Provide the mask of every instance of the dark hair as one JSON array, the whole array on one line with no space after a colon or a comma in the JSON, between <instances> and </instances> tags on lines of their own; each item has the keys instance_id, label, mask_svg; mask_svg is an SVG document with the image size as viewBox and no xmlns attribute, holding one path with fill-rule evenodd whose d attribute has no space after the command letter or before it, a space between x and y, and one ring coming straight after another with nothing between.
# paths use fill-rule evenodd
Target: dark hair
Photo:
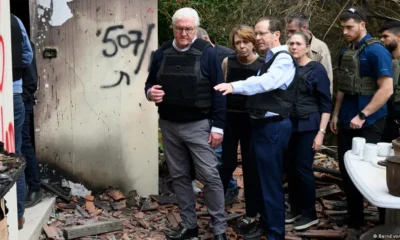
<instances>
[{"instance_id":1,"label":"dark hair","mask_svg":"<svg viewBox=\"0 0 400 240\"><path fill-rule=\"evenodd\" d=\"M303 26L306 26L307 30L309 27L309 20L307 16L303 13L299 12L293 12L287 19L287 23L289 24L293 21L297 22L296 23L296 26L300 28Z\"/></svg>"},{"instance_id":2,"label":"dark hair","mask_svg":"<svg viewBox=\"0 0 400 240\"><path fill-rule=\"evenodd\" d=\"M309 39L305 33L299 31L294 33L293 34L290 38L296 35L298 35L302 37L306 44L307 45L309 45Z\"/></svg>"},{"instance_id":3,"label":"dark hair","mask_svg":"<svg viewBox=\"0 0 400 240\"><path fill-rule=\"evenodd\" d=\"M340 21L347 21L351 19L354 19L357 23L364 22L366 21L366 15L364 11L359 8L352 7L342 12L339 18Z\"/></svg>"},{"instance_id":4,"label":"dark hair","mask_svg":"<svg viewBox=\"0 0 400 240\"><path fill-rule=\"evenodd\" d=\"M277 18L271 17L261 17L256 21L256 25L257 24L263 21L268 21L269 23L269 31L274 32L278 31L282 33L282 25L281 20L280 22Z\"/></svg>"},{"instance_id":5,"label":"dark hair","mask_svg":"<svg viewBox=\"0 0 400 240\"><path fill-rule=\"evenodd\" d=\"M386 30L387 30L392 33L398 35L396 34L400 34L400 21L391 21L387 22L379 28L379 33L381 33Z\"/></svg>"}]
</instances>

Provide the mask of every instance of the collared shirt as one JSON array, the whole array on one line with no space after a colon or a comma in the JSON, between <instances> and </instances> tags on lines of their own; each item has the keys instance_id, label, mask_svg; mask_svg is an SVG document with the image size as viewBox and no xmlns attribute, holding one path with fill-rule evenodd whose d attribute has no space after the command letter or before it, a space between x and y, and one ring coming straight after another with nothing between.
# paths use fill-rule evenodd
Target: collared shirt
<instances>
[{"instance_id":1,"label":"collared shirt","mask_svg":"<svg viewBox=\"0 0 400 240\"><path fill-rule=\"evenodd\" d=\"M28 36L25 28L23 24L20 19L16 17L17 20L21 29L22 37L22 62L22 66L23 68L27 67L31 64L33 57L33 53ZM22 79L13 82L13 93L22 93L23 91L22 83Z\"/></svg>"},{"instance_id":2,"label":"collared shirt","mask_svg":"<svg viewBox=\"0 0 400 240\"><path fill-rule=\"evenodd\" d=\"M195 36L191 43L187 46L184 48L180 48L176 45L176 41L174 38L172 45L175 49L176 50L180 52L184 52L189 50L191 46L197 38L196 36Z\"/></svg>"},{"instance_id":3,"label":"collared shirt","mask_svg":"<svg viewBox=\"0 0 400 240\"><path fill-rule=\"evenodd\" d=\"M390 54L385 47L377 43L375 43L368 46L361 52L359 57L360 61L360 77L371 77L377 80L382 76L392 77L392 59ZM350 123L353 118L369 104L373 97L374 96L366 96L345 94L343 100L340 111L339 118L341 125L346 128L350 128ZM377 120L386 116L387 114L387 107L386 102L382 107L368 117L363 125L363 128L374 124ZM359 49L366 40L372 38L368 33L354 48ZM339 60L341 59L341 55Z\"/></svg>"},{"instance_id":4,"label":"collared shirt","mask_svg":"<svg viewBox=\"0 0 400 240\"><path fill-rule=\"evenodd\" d=\"M288 86L292 83L295 73L296 69L292 57L288 54L279 54L275 59L273 63L270 67L267 72L260 76L253 76L246 79L242 81L238 81L231 83L233 87L233 94L254 95L260 93L269 92L278 89L286 90ZM283 45L271 49L267 52L265 61L268 62L273 56L275 54L280 51L288 51L288 45ZM271 116L276 115L276 113L267 112L265 116Z\"/></svg>"},{"instance_id":5,"label":"collared shirt","mask_svg":"<svg viewBox=\"0 0 400 240\"><path fill-rule=\"evenodd\" d=\"M314 61L320 62L325 68L326 72L327 70L328 77L330 81L330 91L332 95L333 89L333 74L331 58L330 52L328 46L322 41L317 38L310 32L311 37L310 50L310 58Z\"/></svg>"}]
</instances>

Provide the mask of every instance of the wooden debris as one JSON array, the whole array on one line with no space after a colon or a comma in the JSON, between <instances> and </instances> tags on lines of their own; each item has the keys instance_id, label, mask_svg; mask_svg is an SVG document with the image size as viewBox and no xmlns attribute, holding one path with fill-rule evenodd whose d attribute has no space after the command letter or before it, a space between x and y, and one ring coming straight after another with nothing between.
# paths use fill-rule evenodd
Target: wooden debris
<instances>
[{"instance_id":1,"label":"wooden debris","mask_svg":"<svg viewBox=\"0 0 400 240\"><path fill-rule=\"evenodd\" d=\"M339 230L309 230L302 232L296 232L295 235L299 237L318 238L332 238L343 239L347 234L345 230L343 229Z\"/></svg>"},{"instance_id":2,"label":"wooden debris","mask_svg":"<svg viewBox=\"0 0 400 240\"><path fill-rule=\"evenodd\" d=\"M334 210L325 210L324 213L329 216L342 215L343 215L347 214L347 210L340 210L342 211Z\"/></svg>"},{"instance_id":3,"label":"wooden debris","mask_svg":"<svg viewBox=\"0 0 400 240\"><path fill-rule=\"evenodd\" d=\"M91 216L84 210L78 205L76 207L77 212L78 212L83 216L86 218L91 218Z\"/></svg>"},{"instance_id":4,"label":"wooden debris","mask_svg":"<svg viewBox=\"0 0 400 240\"><path fill-rule=\"evenodd\" d=\"M96 208L93 202L89 201L87 201L85 205L85 209L91 214L95 212L96 210Z\"/></svg>"},{"instance_id":5,"label":"wooden debris","mask_svg":"<svg viewBox=\"0 0 400 240\"><path fill-rule=\"evenodd\" d=\"M45 226L47 225L43 226L43 229L48 239L52 239L59 240L64 239L63 236L62 232L56 227L54 226Z\"/></svg>"},{"instance_id":6,"label":"wooden debris","mask_svg":"<svg viewBox=\"0 0 400 240\"><path fill-rule=\"evenodd\" d=\"M179 213L177 212L173 212L173 214L177 222L180 224L183 222Z\"/></svg>"},{"instance_id":7,"label":"wooden debris","mask_svg":"<svg viewBox=\"0 0 400 240\"><path fill-rule=\"evenodd\" d=\"M320 198L328 196L335 194L340 193L342 192L340 188L335 184L330 186L320 188L316 190L316 198Z\"/></svg>"},{"instance_id":8,"label":"wooden debris","mask_svg":"<svg viewBox=\"0 0 400 240\"><path fill-rule=\"evenodd\" d=\"M145 202L142 206L141 211L148 211L157 210L157 209L159 206L157 202Z\"/></svg>"},{"instance_id":9,"label":"wooden debris","mask_svg":"<svg viewBox=\"0 0 400 240\"><path fill-rule=\"evenodd\" d=\"M110 196L113 200L118 201L124 199L125 199L125 195L118 189L110 189L106 191L106 194Z\"/></svg>"},{"instance_id":10,"label":"wooden debris","mask_svg":"<svg viewBox=\"0 0 400 240\"><path fill-rule=\"evenodd\" d=\"M126 208L126 200L122 200L122 201L115 202L111 204L111 205L114 211L115 210L121 210Z\"/></svg>"},{"instance_id":11,"label":"wooden debris","mask_svg":"<svg viewBox=\"0 0 400 240\"><path fill-rule=\"evenodd\" d=\"M175 217L173 213L168 213L170 214L166 214L168 215L166 216L169 222L172 226L173 227L175 228L179 226L179 224Z\"/></svg>"},{"instance_id":12,"label":"wooden debris","mask_svg":"<svg viewBox=\"0 0 400 240\"><path fill-rule=\"evenodd\" d=\"M158 203L162 205L169 204L177 204L177 200L175 196L162 196L154 195L150 195L150 199L151 198Z\"/></svg>"},{"instance_id":13,"label":"wooden debris","mask_svg":"<svg viewBox=\"0 0 400 240\"><path fill-rule=\"evenodd\" d=\"M91 224L83 225L78 226L68 227L64 229L64 235L67 240L82 237L110 232L122 230L123 228L123 222L120 220L112 220L114 221L96 222Z\"/></svg>"}]
</instances>

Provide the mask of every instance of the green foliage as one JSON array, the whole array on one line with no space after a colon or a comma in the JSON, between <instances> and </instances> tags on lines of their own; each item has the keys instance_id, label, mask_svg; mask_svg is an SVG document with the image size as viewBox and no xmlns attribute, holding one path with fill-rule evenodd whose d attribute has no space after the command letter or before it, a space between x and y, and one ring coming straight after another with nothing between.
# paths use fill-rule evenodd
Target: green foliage
<instances>
[{"instance_id":1,"label":"green foliage","mask_svg":"<svg viewBox=\"0 0 400 240\"><path fill-rule=\"evenodd\" d=\"M343 39L340 24L337 19L341 11L352 6L361 6L362 0L246 0L158 0L158 6L159 42L160 44L173 37L171 26L171 20L172 16L177 9L184 7L191 7L197 10L200 16L202 27L207 30L212 41L222 45L229 46L229 31L237 24L247 24L253 27L256 20L262 16L274 16L284 20L293 12L300 11L310 16L310 29L316 37L325 41L331 52L334 68L337 61L337 57L340 51L346 44ZM391 9L400 9L400 0L370 0L369 3L374 11L389 17L400 19L400 12ZM367 29L373 34L377 36L376 32L383 20L371 19L367 23Z\"/></svg>"}]
</instances>

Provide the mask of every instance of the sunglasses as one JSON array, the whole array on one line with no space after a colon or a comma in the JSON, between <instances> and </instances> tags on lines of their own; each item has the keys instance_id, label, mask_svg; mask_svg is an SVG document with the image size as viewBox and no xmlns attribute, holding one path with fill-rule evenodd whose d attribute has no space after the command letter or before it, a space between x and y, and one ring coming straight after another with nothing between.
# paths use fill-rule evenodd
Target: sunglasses
<instances>
[{"instance_id":1,"label":"sunglasses","mask_svg":"<svg viewBox=\"0 0 400 240\"><path fill-rule=\"evenodd\" d=\"M345 10L354 14L356 14L363 20L364 20L362 16L357 12L355 8L348 8L350 9Z\"/></svg>"}]
</instances>

